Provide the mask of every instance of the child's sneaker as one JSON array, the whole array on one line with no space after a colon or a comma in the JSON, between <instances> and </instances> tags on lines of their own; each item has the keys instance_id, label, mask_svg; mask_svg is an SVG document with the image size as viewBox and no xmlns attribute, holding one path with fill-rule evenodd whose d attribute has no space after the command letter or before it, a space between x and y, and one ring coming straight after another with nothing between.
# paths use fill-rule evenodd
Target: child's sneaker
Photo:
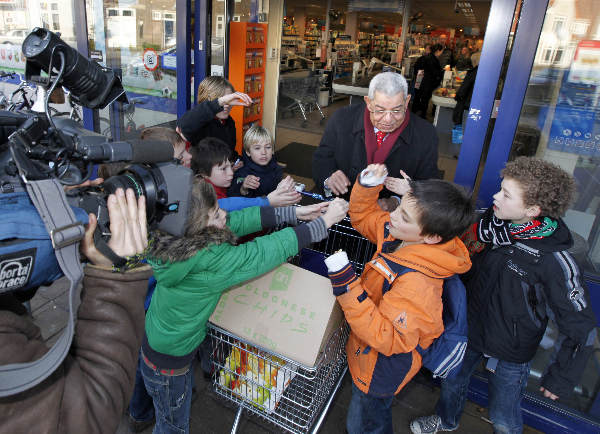
<instances>
[{"instance_id":1,"label":"child's sneaker","mask_svg":"<svg viewBox=\"0 0 600 434\"><path fill-rule=\"evenodd\" d=\"M418 418L414 420L410 423L410 428L413 434L433 434L439 431L455 431L458 427L447 429L442 426L442 422L440 416L436 415L431 415Z\"/></svg>"}]
</instances>

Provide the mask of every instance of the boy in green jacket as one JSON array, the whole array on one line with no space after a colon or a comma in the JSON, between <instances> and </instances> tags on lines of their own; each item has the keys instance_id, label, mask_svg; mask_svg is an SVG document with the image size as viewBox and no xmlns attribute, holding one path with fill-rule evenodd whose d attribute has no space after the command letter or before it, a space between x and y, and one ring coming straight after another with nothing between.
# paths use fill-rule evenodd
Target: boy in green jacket
<instances>
[{"instance_id":1,"label":"boy in green jacket","mask_svg":"<svg viewBox=\"0 0 600 434\"><path fill-rule=\"evenodd\" d=\"M327 235L327 229L345 217L349 204L340 198L327 203L298 207L252 207L228 214L219 208L214 189L205 181L197 180L193 187L191 209L184 236L178 237L159 232L151 251L149 261L157 281L157 286L146 316L145 334L142 345L142 374L146 388L153 399L156 417L155 432L160 433L176 429L189 433L189 419L193 378L191 362L206 333L206 322L214 310L222 293L230 287L260 275L279 265L311 243L324 239ZM297 225L297 219L310 220L309 223L283 229L241 245L235 245L236 237L274 227L282 223Z\"/></svg>"}]
</instances>

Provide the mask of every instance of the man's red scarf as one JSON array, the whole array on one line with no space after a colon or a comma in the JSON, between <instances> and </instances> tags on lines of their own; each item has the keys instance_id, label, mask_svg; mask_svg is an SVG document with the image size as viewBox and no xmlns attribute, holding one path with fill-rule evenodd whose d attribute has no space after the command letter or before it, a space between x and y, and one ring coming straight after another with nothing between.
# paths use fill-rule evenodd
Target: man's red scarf
<instances>
[{"instance_id":1,"label":"man's red scarf","mask_svg":"<svg viewBox=\"0 0 600 434\"><path fill-rule=\"evenodd\" d=\"M227 198L227 188L221 187L219 187L212 183L208 178L204 178L205 181L212 185L216 193L217 199Z\"/></svg>"},{"instance_id":2,"label":"man's red scarf","mask_svg":"<svg viewBox=\"0 0 600 434\"><path fill-rule=\"evenodd\" d=\"M384 163L398 137L406 127L409 121L410 113L406 111L404 120L400 126L386 136L380 148L377 147L377 140L373 125L370 118L370 111L365 107L364 114L365 143L367 158L367 164L380 163Z\"/></svg>"}]
</instances>

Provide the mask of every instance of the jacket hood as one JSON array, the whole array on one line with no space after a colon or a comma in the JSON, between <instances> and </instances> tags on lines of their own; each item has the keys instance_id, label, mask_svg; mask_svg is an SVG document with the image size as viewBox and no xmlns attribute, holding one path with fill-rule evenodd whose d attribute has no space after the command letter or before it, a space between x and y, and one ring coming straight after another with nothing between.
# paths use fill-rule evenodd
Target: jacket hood
<instances>
[{"instance_id":1,"label":"jacket hood","mask_svg":"<svg viewBox=\"0 0 600 434\"><path fill-rule=\"evenodd\" d=\"M229 228L220 229L213 227L206 227L199 233L192 237L186 236L179 237L160 231L155 232L154 243L150 251L148 261L152 267L157 281L166 286L174 286L186 277L194 266L196 261L188 260L193 257L200 251L212 245L217 245L225 243L235 244L237 238Z\"/></svg>"},{"instance_id":2,"label":"jacket hood","mask_svg":"<svg viewBox=\"0 0 600 434\"><path fill-rule=\"evenodd\" d=\"M538 239L531 239L515 240L515 241L544 252L553 252L567 250L573 246L574 240L568 227L562 219L558 218L557 221L557 228L551 236Z\"/></svg>"},{"instance_id":3,"label":"jacket hood","mask_svg":"<svg viewBox=\"0 0 600 434\"><path fill-rule=\"evenodd\" d=\"M471 267L471 262L467 248L459 238L455 238L445 243L435 244L417 244L405 246L388 255L391 256L400 264L418 271L430 277L437 278L446 278L456 274L461 274L467 272Z\"/></svg>"}]
</instances>

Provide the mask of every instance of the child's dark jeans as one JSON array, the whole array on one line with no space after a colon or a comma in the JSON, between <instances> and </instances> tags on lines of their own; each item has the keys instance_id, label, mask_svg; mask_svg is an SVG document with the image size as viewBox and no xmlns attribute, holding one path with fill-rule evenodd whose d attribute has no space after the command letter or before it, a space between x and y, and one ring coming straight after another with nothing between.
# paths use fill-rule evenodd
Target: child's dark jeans
<instances>
[{"instance_id":1,"label":"child's dark jeans","mask_svg":"<svg viewBox=\"0 0 600 434\"><path fill-rule=\"evenodd\" d=\"M488 372L489 415L494 427L494 432L505 434L522 434L523 426L521 408L522 395L526 387L529 370L529 363L515 363L499 360L494 372ZM454 379L444 379L441 383L441 392L436 411L441 418L443 428L449 430L457 427L465 404L470 377L483 357L481 352L474 351L467 347L462 367L460 372Z\"/></svg>"},{"instance_id":2,"label":"child's dark jeans","mask_svg":"<svg viewBox=\"0 0 600 434\"><path fill-rule=\"evenodd\" d=\"M371 397L360 390L352 383L352 396L347 415L347 428L348 434L393 434L392 418L391 407L394 397L383 398Z\"/></svg>"}]
</instances>

